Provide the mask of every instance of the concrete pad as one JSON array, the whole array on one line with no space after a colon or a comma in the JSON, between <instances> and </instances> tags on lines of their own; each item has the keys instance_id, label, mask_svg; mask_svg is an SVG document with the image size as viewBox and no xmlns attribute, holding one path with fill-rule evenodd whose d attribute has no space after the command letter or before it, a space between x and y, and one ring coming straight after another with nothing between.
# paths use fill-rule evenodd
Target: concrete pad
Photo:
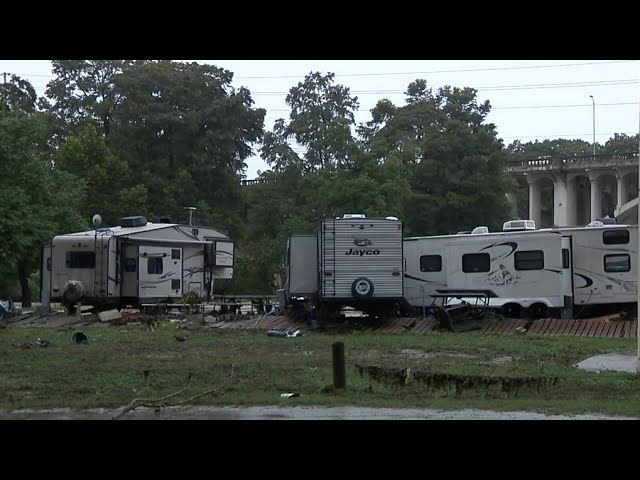
<instances>
[{"instance_id":1,"label":"concrete pad","mask_svg":"<svg viewBox=\"0 0 640 480\"><path fill-rule=\"evenodd\" d=\"M638 361L637 352L630 353L613 353L591 357L576 364L574 366L580 369L597 372L606 371L615 371L631 373L640 373L640 362Z\"/></svg>"}]
</instances>

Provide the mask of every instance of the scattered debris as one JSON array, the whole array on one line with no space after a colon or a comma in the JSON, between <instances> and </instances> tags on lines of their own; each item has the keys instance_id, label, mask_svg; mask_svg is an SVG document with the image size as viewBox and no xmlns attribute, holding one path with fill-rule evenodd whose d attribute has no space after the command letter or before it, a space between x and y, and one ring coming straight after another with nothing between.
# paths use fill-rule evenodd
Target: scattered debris
<instances>
[{"instance_id":1,"label":"scattered debris","mask_svg":"<svg viewBox=\"0 0 640 480\"><path fill-rule=\"evenodd\" d=\"M190 323L188 319L184 318L178 322L177 329L188 329Z\"/></svg>"},{"instance_id":2,"label":"scattered debris","mask_svg":"<svg viewBox=\"0 0 640 480\"><path fill-rule=\"evenodd\" d=\"M98 316L101 322L109 322L109 321L121 319L122 317L121 312L116 309L112 309L114 310L109 310L101 312L98 313Z\"/></svg>"},{"instance_id":3,"label":"scattered debris","mask_svg":"<svg viewBox=\"0 0 640 480\"><path fill-rule=\"evenodd\" d=\"M175 335L174 337L177 341L182 342L186 341L187 339L187 337L183 336L179 336Z\"/></svg>"},{"instance_id":4,"label":"scattered debris","mask_svg":"<svg viewBox=\"0 0 640 480\"><path fill-rule=\"evenodd\" d=\"M303 394L295 393L284 393L280 395L281 397L288 398L301 397L302 395Z\"/></svg>"},{"instance_id":5,"label":"scattered debris","mask_svg":"<svg viewBox=\"0 0 640 480\"><path fill-rule=\"evenodd\" d=\"M16 315L15 306L11 298L6 298L8 299L1 299L0 302L0 317L5 317L3 316L10 317Z\"/></svg>"},{"instance_id":6,"label":"scattered debris","mask_svg":"<svg viewBox=\"0 0 640 480\"><path fill-rule=\"evenodd\" d=\"M298 337L303 335L301 331L299 330L294 330L296 331L291 330L285 331L287 330L269 330L268 332L267 330L267 335L273 337L286 337L290 338L294 337Z\"/></svg>"},{"instance_id":7,"label":"scattered debris","mask_svg":"<svg viewBox=\"0 0 640 480\"><path fill-rule=\"evenodd\" d=\"M31 343L21 342L12 342L12 346L17 349L29 349L33 346L32 345Z\"/></svg>"},{"instance_id":8,"label":"scattered debris","mask_svg":"<svg viewBox=\"0 0 640 480\"><path fill-rule=\"evenodd\" d=\"M36 343L39 347L44 348L46 348L51 345L51 343L50 341L38 338L37 337Z\"/></svg>"},{"instance_id":9,"label":"scattered debris","mask_svg":"<svg viewBox=\"0 0 640 480\"><path fill-rule=\"evenodd\" d=\"M518 332L523 333L527 332L527 329L524 327L517 327L514 329Z\"/></svg>"}]
</instances>

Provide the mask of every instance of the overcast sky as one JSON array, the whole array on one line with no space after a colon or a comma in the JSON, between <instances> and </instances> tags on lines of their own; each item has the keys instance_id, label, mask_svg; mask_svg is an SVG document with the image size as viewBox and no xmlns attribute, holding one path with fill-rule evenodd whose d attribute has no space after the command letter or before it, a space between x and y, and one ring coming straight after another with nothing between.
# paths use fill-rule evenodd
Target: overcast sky
<instances>
[{"instance_id":1,"label":"overcast sky","mask_svg":"<svg viewBox=\"0 0 640 480\"><path fill-rule=\"evenodd\" d=\"M461 87L469 86L477 89L479 102L489 99L492 109L487 120L497 126L498 133L506 145L518 138L524 142L554 138L580 138L591 142L593 137L593 106L590 94L595 98L596 142L603 143L615 133L637 134L640 128L640 61L588 60L518 61L496 60L286 60L196 60L200 63L210 63L234 72L234 87L245 86L251 91L256 107L266 108L265 129L270 129L276 119L289 117L285 99L289 89L303 80L305 75L312 71L336 73L336 82L349 87L360 103L360 111L355 115L358 123L370 120L369 110L382 98L387 98L397 105L404 104L404 92L408 84L417 78L424 78L433 89L446 85ZM0 72L14 73L29 80L41 96L51 77L51 62L44 60L0 60ZM257 156L248 160L247 178L255 178L259 170L264 171L269 167Z\"/></svg>"}]
</instances>

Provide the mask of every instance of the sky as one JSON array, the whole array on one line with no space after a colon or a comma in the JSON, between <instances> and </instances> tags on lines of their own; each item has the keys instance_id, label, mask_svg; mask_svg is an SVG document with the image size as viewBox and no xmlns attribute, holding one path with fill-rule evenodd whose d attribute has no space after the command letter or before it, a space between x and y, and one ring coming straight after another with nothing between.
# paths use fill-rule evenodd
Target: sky
<instances>
[{"instance_id":1,"label":"sky","mask_svg":"<svg viewBox=\"0 0 640 480\"><path fill-rule=\"evenodd\" d=\"M496 125L498 134L506 146L518 138L524 142L557 138L582 139L592 143L595 117L595 142L603 144L615 133L637 134L640 129L640 61L593 60L334 60L188 60L216 65L234 73L233 87L244 86L250 90L256 107L266 109L265 130L270 130L278 118L288 118L289 111L284 100L290 88L297 85L310 72L335 73L335 83L350 87L351 95L358 97L360 107L355 117L357 124L371 120L369 112L381 98L387 98L397 105L403 105L408 84L418 78L425 79L434 90L445 85L476 88L478 102L490 101L492 109L486 121ZM41 96L48 82L51 78L51 63L46 60L0 60L0 73L13 73L29 80ZM247 160L246 178L251 179L270 167L260 159L256 148L256 155Z\"/></svg>"}]
</instances>

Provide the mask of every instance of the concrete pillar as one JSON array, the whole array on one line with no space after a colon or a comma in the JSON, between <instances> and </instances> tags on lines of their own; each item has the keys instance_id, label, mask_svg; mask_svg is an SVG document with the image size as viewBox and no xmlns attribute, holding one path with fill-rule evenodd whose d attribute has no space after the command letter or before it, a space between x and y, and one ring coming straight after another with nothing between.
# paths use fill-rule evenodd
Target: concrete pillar
<instances>
[{"instance_id":1,"label":"concrete pillar","mask_svg":"<svg viewBox=\"0 0 640 480\"><path fill-rule=\"evenodd\" d=\"M616 210L619 210L626 202L627 195L626 186L623 175L619 173L617 175L617 203Z\"/></svg>"},{"instance_id":2,"label":"concrete pillar","mask_svg":"<svg viewBox=\"0 0 640 480\"><path fill-rule=\"evenodd\" d=\"M577 226L577 206L578 202L576 188L576 183L575 178L571 179L567 178L566 187L566 226Z\"/></svg>"},{"instance_id":3,"label":"concrete pillar","mask_svg":"<svg viewBox=\"0 0 640 480\"><path fill-rule=\"evenodd\" d=\"M600 183L599 178L590 172L589 173L589 178L591 186L590 190L591 210L590 208L591 221L595 220L602 217L602 210L601 201L602 193L600 189Z\"/></svg>"},{"instance_id":4,"label":"concrete pillar","mask_svg":"<svg viewBox=\"0 0 640 480\"><path fill-rule=\"evenodd\" d=\"M554 180L554 225L560 227L567 226L567 183L565 179L558 176Z\"/></svg>"},{"instance_id":5,"label":"concrete pillar","mask_svg":"<svg viewBox=\"0 0 640 480\"><path fill-rule=\"evenodd\" d=\"M540 185L536 183L536 179L530 175L527 175L526 179L528 183L529 187L529 219L534 221L536 228L540 228L541 224L541 192Z\"/></svg>"}]
</instances>

